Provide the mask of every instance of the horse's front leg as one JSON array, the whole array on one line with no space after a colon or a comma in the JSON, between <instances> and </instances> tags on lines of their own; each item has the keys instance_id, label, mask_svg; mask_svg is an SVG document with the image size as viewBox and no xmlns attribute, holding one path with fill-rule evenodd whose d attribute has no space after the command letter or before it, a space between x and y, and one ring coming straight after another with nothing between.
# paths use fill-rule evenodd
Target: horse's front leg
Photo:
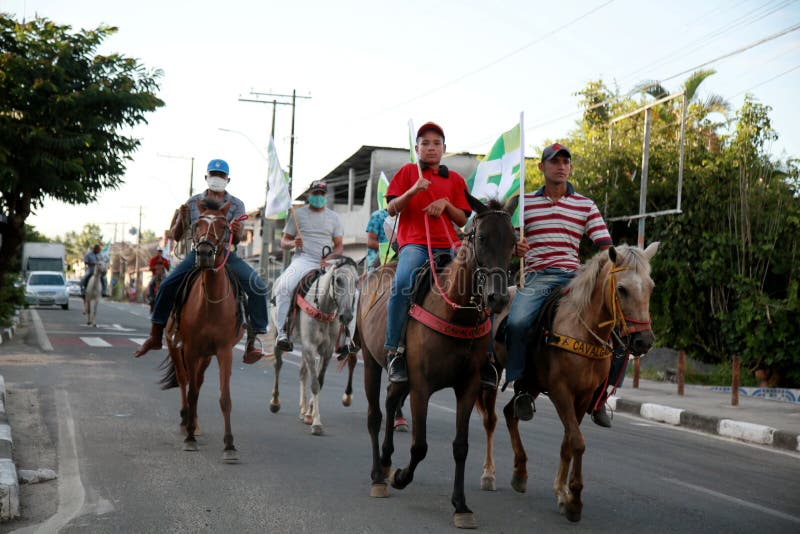
<instances>
[{"instance_id":1,"label":"horse's front leg","mask_svg":"<svg viewBox=\"0 0 800 534\"><path fill-rule=\"evenodd\" d=\"M380 408L380 387L382 368L366 349L364 349L364 377L365 391L368 404L368 417L367 421L373 459L371 473L371 483L370 497L389 497L386 485L386 479L389 473L381 464L381 457L379 451L378 440L382 416Z\"/></svg>"},{"instance_id":2,"label":"horse's front leg","mask_svg":"<svg viewBox=\"0 0 800 534\"><path fill-rule=\"evenodd\" d=\"M352 402L352 383L354 371L356 367L357 361L357 354L349 354L347 358L348 372L348 380L345 392L342 397L342 403L345 407L349 407Z\"/></svg>"},{"instance_id":3,"label":"horse's front leg","mask_svg":"<svg viewBox=\"0 0 800 534\"><path fill-rule=\"evenodd\" d=\"M305 423L310 425L312 421L310 417L308 403L308 399L306 379L309 371L304 356L300 361L299 380L300 385L299 390L299 419Z\"/></svg>"},{"instance_id":4,"label":"horse's front leg","mask_svg":"<svg viewBox=\"0 0 800 534\"><path fill-rule=\"evenodd\" d=\"M279 349L275 347L274 354L274 384L269 408L272 413L276 413L280 410L279 387L279 376L283 364L282 357L283 352Z\"/></svg>"},{"instance_id":5,"label":"horse's front leg","mask_svg":"<svg viewBox=\"0 0 800 534\"><path fill-rule=\"evenodd\" d=\"M527 488L527 481L528 477L527 470L527 455L523 445L519 431L519 419L514 415L513 398L505 406L503 411L507 426L514 455L514 464L511 485L514 490L521 493L525 492Z\"/></svg>"},{"instance_id":6,"label":"horse's front leg","mask_svg":"<svg viewBox=\"0 0 800 534\"><path fill-rule=\"evenodd\" d=\"M239 461L238 454L234 445L234 439L232 434L230 418L232 403L230 393L230 381L232 369L232 346L224 349L218 350L217 357L219 367L220 393L219 403L224 419L224 442L223 461L227 463L234 463Z\"/></svg>"},{"instance_id":7,"label":"horse's front leg","mask_svg":"<svg viewBox=\"0 0 800 534\"><path fill-rule=\"evenodd\" d=\"M557 500L560 512L566 516L569 521L576 522L581 519L582 507L581 495L583 486L581 475L580 460L585 450L585 442L579 427L574 404L574 400L571 395L559 388L550 392L550 397L556 409L564 427L564 434L560 451L560 460L553 487ZM570 473L570 465L573 470L568 486L567 479ZM578 466L576 474L576 462Z\"/></svg>"},{"instance_id":8,"label":"horse's front leg","mask_svg":"<svg viewBox=\"0 0 800 534\"><path fill-rule=\"evenodd\" d=\"M311 431L312 435L323 435L323 430L321 420L319 396L322 386L324 374L330 356L326 357L320 356L320 368L318 372L316 368L317 356L316 351L303 349L303 356L308 372L308 376L310 384L311 394L309 409L306 416L306 424L311 424Z\"/></svg>"},{"instance_id":9,"label":"horse's front leg","mask_svg":"<svg viewBox=\"0 0 800 534\"><path fill-rule=\"evenodd\" d=\"M468 453L469 420L480 390L479 378L476 372L473 380L460 391L456 390L457 397L456 436L452 445L455 464L455 473L453 491L451 501L455 509L454 518L454 523L457 528L478 528L472 511L467 507L464 491L465 464Z\"/></svg>"},{"instance_id":10,"label":"horse's front leg","mask_svg":"<svg viewBox=\"0 0 800 534\"><path fill-rule=\"evenodd\" d=\"M185 351L188 377L188 387L187 400L188 406L187 415L186 436L184 440L183 451L197 451L198 449L195 437L196 424L197 420L197 406L199 394L199 390L202 384L203 376L202 364L194 354L190 345L184 344L183 350Z\"/></svg>"},{"instance_id":11,"label":"horse's front leg","mask_svg":"<svg viewBox=\"0 0 800 534\"><path fill-rule=\"evenodd\" d=\"M424 384L418 389L412 389L410 393L412 417L412 439L410 463L407 467L396 471L390 478L393 488L402 489L412 482L414 473L417 466L425 457L427 453L426 428L427 415L430 392ZM392 384L389 388L386 405L387 414L394 414L400 401L405 394L408 387L407 383L400 385ZM387 417L386 430L386 438L384 444L384 465L391 465L391 453L393 449L393 422L391 417Z\"/></svg>"},{"instance_id":12,"label":"horse's front leg","mask_svg":"<svg viewBox=\"0 0 800 534\"><path fill-rule=\"evenodd\" d=\"M498 419L495 410L497 390L495 389L481 391L478 396L477 403L479 409L483 414L483 423L486 435L486 452L483 472L481 478L481 489L487 491L496 491L495 465L493 459L493 439Z\"/></svg>"}]
</instances>

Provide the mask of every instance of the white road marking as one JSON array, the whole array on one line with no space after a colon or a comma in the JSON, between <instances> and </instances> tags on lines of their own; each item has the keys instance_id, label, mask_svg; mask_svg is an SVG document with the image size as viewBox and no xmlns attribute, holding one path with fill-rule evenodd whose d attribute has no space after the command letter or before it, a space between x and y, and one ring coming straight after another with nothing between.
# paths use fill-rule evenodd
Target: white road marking
<instances>
[{"instance_id":1,"label":"white road marking","mask_svg":"<svg viewBox=\"0 0 800 534\"><path fill-rule=\"evenodd\" d=\"M706 488L671 478L661 477L664 480L675 484L684 487L722 499L740 506L747 507L775 517L797 523L800 523L800 517L798 517L751 502L731 496Z\"/></svg>"},{"instance_id":2,"label":"white road marking","mask_svg":"<svg viewBox=\"0 0 800 534\"><path fill-rule=\"evenodd\" d=\"M130 337L129 340L138 345L140 345L144 343L147 339L148 338L136 338Z\"/></svg>"},{"instance_id":3,"label":"white road marking","mask_svg":"<svg viewBox=\"0 0 800 534\"><path fill-rule=\"evenodd\" d=\"M92 347L111 347L112 345L99 337L79 337L83 342Z\"/></svg>"},{"instance_id":4,"label":"white road marking","mask_svg":"<svg viewBox=\"0 0 800 534\"><path fill-rule=\"evenodd\" d=\"M63 390L56 390L56 405L58 424L58 456L59 460L58 493L58 507L56 513L43 523L15 531L21 533L47 533L58 532L80 513L83 508L86 493L81 481L80 470L77 453L75 426L67 391Z\"/></svg>"},{"instance_id":5,"label":"white road marking","mask_svg":"<svg viewBox=\"0 0 800 534\"><path fill-rule=\"evenodd\" d=\"M445 406L432 402L429 401L429 405L449 413L457 413L457 410L454 409L449 407Z\"/></svg>"}]
</instances>

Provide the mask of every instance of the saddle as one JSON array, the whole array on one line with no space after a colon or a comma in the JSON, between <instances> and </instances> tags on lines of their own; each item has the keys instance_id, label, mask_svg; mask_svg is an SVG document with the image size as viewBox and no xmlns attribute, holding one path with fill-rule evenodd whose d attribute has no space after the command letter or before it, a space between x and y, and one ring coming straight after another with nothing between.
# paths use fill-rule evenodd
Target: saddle
<instances>
[{"instance_id":1,"label":"saddle","mask_svg":"<svg viewBox=\"0 0 800 534\"><path fill-rule=\"evenodd\" d=\"M527 332L526 344L534 346L538 350L547 343L547 337L551 332L558 306L565 294L563 290L553 291L544 302L537 316L531 325ZM505 316L498 327L495 337L495 341L505 344L506 338L506 329L508 316Z\"/></svg>"},{"instance_id":2,"label":"saddle","mask_svg":"<svg viewBox=\"0 0 800 534\"><path fill-rule=\"evenodd\" d=\"M418 271L414 282L412 286L411 301L416 304L421 305L433 285L433 270L429 259ZM435 272L438 274L452 261L452 257L448 253L440 252L433 256Z\"/></svg>"},{"instance_id":3,"label":"saddle","mask_svg":"<svg viewBox=\"0 0 800 534\"><path fill-rule=\"evenodd\" d=\"M201 269L195 267L185 276L178 290L177 297L173 306L171 314L173 320L175 331L177 331L180 323L180 318L183 306L187 300L194 283L201 273ZM237 314L235 326L236 332L245 322L246 315L245 310L247 299L246 293L239 283L238 278L226 265L224 271L230 283L237 302Z\"/></svg>"},{"instance_id":4,"label":"saddle","mask_svg":"<svg viewBox=\"0 0 800 534\"><path fill-rule=\"evenodd\" d=\"M284 324L284 329L287 335L291 338L294 326L294 319L298 311L300 311L297 301L298 294L303 297L307 294L314 282L320 278L325 272L323 268L318 268L311 271L303 276L293 291L286 320Z\"/></svg>"}]
</instances>

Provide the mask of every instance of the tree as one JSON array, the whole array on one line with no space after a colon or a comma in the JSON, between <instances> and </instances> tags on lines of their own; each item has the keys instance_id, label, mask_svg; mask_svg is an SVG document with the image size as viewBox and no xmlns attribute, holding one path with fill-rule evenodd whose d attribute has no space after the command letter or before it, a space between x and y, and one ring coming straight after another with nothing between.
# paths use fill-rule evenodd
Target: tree
<instances>
[{"instance_id":1,"label":"tree","mask_svg":"<svg viewBox=\"0 0 800 534\"><path fill-rule=\"evenodd\" d=\"M0 13L0 192L0 211L7 213L7 223L0 225L3 251L0 255L0 276L9 271L11 258L16 256L25 237L24 223L32 210L40 208L47 197L73 204L84 204L94 201L102 190L119 187L125 171L125 163L140 144L136 138L120 133L146 121L145 116L164 104L156 95L161 71L149 71L137 60L118 54L100 55L96 51L106 38L117 31L115 27L101 26L94 30L72 31L70 26L59 25L42 17L20 23Z\"/></svg>"},{"instance_id":2,"label":"tree","mask_svg":"<svg viewBox=\"0 0 800 534\"><path fill-rule=\"evenodd\" d=\"M81 264L87 252L96 244L103 246L103 237L102 232L99 226L94 224L85 224L80 233L72 232L67 232L64 237L63 241L65 245L68 265Z\"/></svg>"}]
</instances>

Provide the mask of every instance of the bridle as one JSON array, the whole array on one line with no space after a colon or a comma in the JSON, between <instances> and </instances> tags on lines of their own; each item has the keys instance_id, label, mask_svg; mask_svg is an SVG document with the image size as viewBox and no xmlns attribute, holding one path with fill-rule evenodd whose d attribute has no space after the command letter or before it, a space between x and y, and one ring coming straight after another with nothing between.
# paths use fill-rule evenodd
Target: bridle
<instances>
[{"instance_id":1,"label":"bridle","mask_svg":"<svg viewBox=\"0 0 800 534\"><path fill-rule=\"evenodd\" d=\"M609 275L607 280L606 297L606 302L610 302L611 319L599 323L596 328L601 329L610 325L613 327L619 324L620 333L617 332L617 328L612 328L611 334L621 346L625 347L626 353L630 352L625 339L629 339L635 333L651 329L651 321L649 318L644 321L624 316L616 278L615 274L622 271L631 269L631 266L615 266L610 269ZM601 339L589 325L584 321L582 317L579 317L580 321L593 337L609 350L613 349L608 341Z\"/></svg>"},{"instance_id":2,"label":"bridle","mask_svg":"<svg viewBox=\"0 0 800 534\"><path fill-rule=\"evenodd\" d=\"M464 309L473 309L481 313L491 314L485 307L486 294L485 296L487 282L490 276L499 275L503 277L507 286L507 274L504 269L486 267L480 260L478 252L478 247L475 241L478 220L489 215L502 215L510 225L511 215L503 210L485 210L474 216L470 232L465 235L465 241L469 244L469 248L474 276L473 292L481 296L476 300L474 295L470 298L470 305L460 305L449 299L440 283L436 272L432 249L429 224L429 216L426 212L424 218L429 259L435 285L441 297L453 310ZM445 233L450 241L452 251L456 249L456 245L449 236L449 230L444 219L439 217L445 228Z\"/></svg>"},{"instance_id":3,"label":"bridle","mask_svg":"<svg viewBox=\"0 0 800 534\"><path fill-rule=\"evenodd\" d=\"M210 257L214 258L218 255L219 247L227 240L227 248L226 255L222 263L218 266L208 268L218 272L223 268L229 258L233 238L233 234L230 230L230 226L225 215L200 215L197 220L193 224L191 229L192 241L195 251L202 245L208 245L211 249ZM197 226L201 221L206 222L208 226L202 237L199 240L196 235ZM217 230L217 226L215 222L220 219L225 220L224 229L221 236ZM248 215L244 214L233 220L236 221L242 221L246 219ZM213 230L213 241L210 237Z\"/></svg>"}]
</instances>

